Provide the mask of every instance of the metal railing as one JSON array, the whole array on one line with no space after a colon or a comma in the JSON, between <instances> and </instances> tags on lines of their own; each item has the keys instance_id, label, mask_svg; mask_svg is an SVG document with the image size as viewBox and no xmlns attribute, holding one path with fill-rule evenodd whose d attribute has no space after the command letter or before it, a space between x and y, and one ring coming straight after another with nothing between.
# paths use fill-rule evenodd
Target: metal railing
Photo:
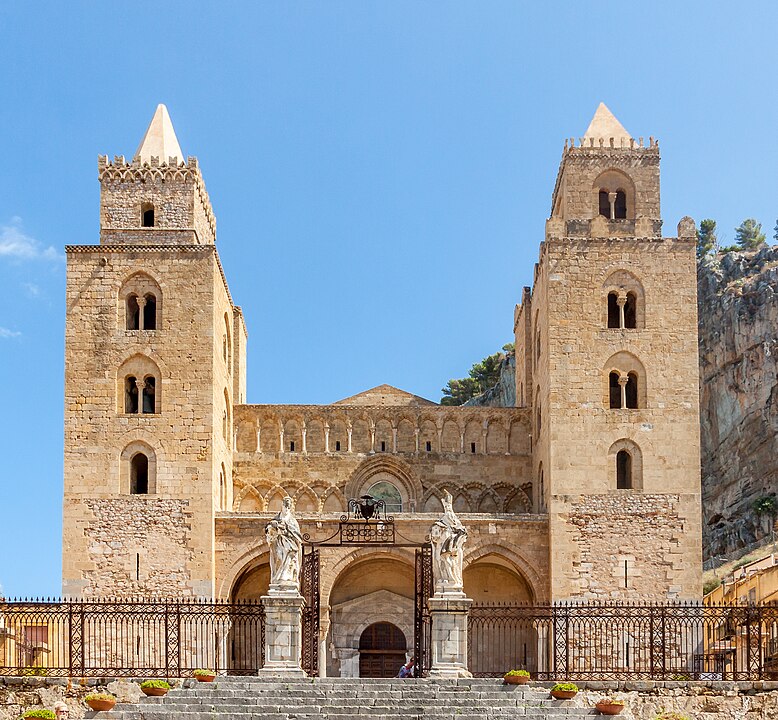
<instances>
[{"instance_id":1,"label":"metal railing","mask_svg":"<svg viewBox=\"0 0 778 720\"><path fill-rule=\"evenodd\" d=\"M709 606L698 603L651 604L605 602L583 602L540 606L523 605L475 604L470 609L468 638L469 668L476 677L500 676L508 669L527 669L536 679L580 679L749 680L778 678L778 673L769 660L778 645L778 605L733 605Z\"/></svg>"},{"instance_id":2,"label":"metal railing","mask_svg":"<svg viewBox=\"0 0 778 720\"><path fill-rule=\"evenodd\" d=\"M81 677L100 676L133 677L187 677L197 668L209 668L221 674L255 674L263 664L265 624L263 607L257 602L184 601L142 599L138 600L62 601L0 601L0 675L39 675Z\"/></svg>"}]
</instances>

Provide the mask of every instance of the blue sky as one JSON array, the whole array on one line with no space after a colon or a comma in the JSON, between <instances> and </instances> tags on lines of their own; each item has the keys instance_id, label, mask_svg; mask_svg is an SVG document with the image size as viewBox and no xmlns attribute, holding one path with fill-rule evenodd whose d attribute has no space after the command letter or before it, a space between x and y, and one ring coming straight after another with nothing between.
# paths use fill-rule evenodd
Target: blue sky
<instances>
[{"instance_id":1,"label":"blue sky","mask_svg":"<svg viewBox=\"0 0 778 720\"><path fill-rule=\"evenodd\" d=\"M582 135L599 101L604 101L634 136L659 137L663 156L662 191L665 234L672 235L681 216L716 218L723 242L732 242L736 224L749 215L762 221L770 236L778 214L776 118L776 3L676 3L366 2L136 2L4 3L0 8L0 124L5 142L0 170L0 366L3 370L0 585L8 596L60 593L65 245L98 242L97 154L133 154L158 102L167 103L184 153L198 156L218 220L218 246L234 299L244 308L248 327L248 402L327 403L384 382L436 400L448 378L464 376L471 364L511 340L513 308L531 277L565 137Z\"/></svg>"}]
</instances>

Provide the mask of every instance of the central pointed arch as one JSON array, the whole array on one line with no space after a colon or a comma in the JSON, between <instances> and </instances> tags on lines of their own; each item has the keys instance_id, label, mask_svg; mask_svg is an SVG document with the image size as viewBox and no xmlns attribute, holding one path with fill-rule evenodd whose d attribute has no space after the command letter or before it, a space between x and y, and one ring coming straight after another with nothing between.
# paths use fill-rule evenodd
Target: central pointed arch
<instances>
[{"instance_id":1,"label":"central pointed arch","mask_svg":"<svg viewBox=\"0 0 778 720\"><path fill-rule=\"evenodd\" d=\"M363 461L353 472L346 485L345 492L346 498L355 498L367 493L368 489L379 481L389 482L395 485L400 494L403 509L415 509L423 493L423 489L420 482L412 472L410 466L395 456L380 454Z\"/></svg>"}]
</instances>

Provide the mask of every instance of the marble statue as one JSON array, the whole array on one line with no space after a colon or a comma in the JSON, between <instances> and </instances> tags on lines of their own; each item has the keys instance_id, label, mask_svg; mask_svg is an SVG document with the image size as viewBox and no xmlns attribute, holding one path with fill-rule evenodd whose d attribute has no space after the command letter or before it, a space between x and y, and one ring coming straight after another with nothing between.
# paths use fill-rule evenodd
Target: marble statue
<instances>
[{"instance_id":1,"label":"marble statue","mask_svg":"<svg viewBox=\"0 0 778 720\"><path fill-rule=\"evenodd\" d=\"M280 512L266 525L265 534L270 550L270 593L277 591L285 592L294 591L299 595L300 585L300 572L302 556L302 544L303 540L299 525L292 511L292 499L288 496L283 499L283 506Z\"/></svg>"},{"instance_id":2,"label":"marble statue","mask_svg":"<svg viewBox=\"0 0 778 720\"><path fill-rule=\"evenodd\" d=\"M467 531L453 510L451 494L445 490L442 499L444 513L433 525L430 531L430 537L433 554L433 578L435 595L449 594L464 595L462 574L463 568L463 547L467 537Z\"/></svg>"}]
</instances>

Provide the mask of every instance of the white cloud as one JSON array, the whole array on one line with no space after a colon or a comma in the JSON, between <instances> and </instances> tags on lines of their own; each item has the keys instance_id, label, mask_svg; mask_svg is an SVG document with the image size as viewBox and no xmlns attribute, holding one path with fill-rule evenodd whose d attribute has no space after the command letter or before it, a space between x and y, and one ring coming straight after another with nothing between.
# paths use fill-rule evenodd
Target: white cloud
<instances>
[{"instance_id":1,"label":"white cloud","mask_svg":"<svg viewBox=\"0 0 778 720\"><path fill-rule=\"evenodd\" d=\"M0 339L19 337L21 334L21 332L9 330L9 329L0 326Z\"/></svg>"},{"instance_id":2,"label":"white cloud","mask_svg":"<svg viewBox=\"0 0 778 720\"><path fill-rule=\"evenodd\" d=\"M22 285L28 297L33 298L41 296L41 291L40 287L33 283L27 282L23 282Z\"/></svg>"},{"instance_id":3,"label":"white cloud","mask_svg":"<svg viewBox=\"0 0 778 720\"><path fill-rule=\"evenodd\" d=\"M0 258L9 258L17 260L39 260L55 261L63 259L52 246L44 248L40 242L23 231L21 217L12 217L10 223L0 226Z\"/></svg>"}]
</instances>

